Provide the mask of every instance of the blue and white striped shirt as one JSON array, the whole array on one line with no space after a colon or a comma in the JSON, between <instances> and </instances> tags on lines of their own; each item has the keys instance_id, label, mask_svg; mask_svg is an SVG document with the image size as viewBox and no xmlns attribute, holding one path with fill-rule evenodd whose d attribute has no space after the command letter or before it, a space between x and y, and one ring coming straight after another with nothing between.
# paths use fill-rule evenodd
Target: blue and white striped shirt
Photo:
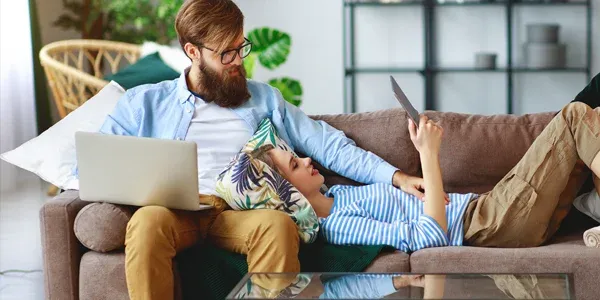
<instances>
[{"instance_id":1,"label":"blue and white striped shirt","mask_svg":"<svg viewBox=\"0 0 600 300\"><path fill-rule=\"evenodd\" d=\"M479 196L475 194L449 194L450 204L446 206L446 214L448 225L448 231L446 235L437 222L423 213L423 203L416 197L406 193L389 184L378 183L370 185L356 187L352 186L337 185L330 188L326 196L335 198L329 217L320 219L320 232L326 241L333 244L346 245L387 245L408 253L430 247L455 246L463 245L464 232L463 227L463 219L467 205L470 201Z\"/></svg>"}]
</instances>

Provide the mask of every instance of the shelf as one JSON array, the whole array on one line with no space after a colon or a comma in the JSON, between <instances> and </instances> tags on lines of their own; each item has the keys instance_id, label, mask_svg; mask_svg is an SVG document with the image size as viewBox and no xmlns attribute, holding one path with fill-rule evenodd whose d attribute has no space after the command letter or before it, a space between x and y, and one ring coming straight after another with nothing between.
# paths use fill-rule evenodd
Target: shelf
<instances>
[{"instance_id":1,"label":"shelf","mask_svg":"<svg viewBox=\"0 0 600 300\"><path fill-rule=\"evenodd\" d=\"M515 67L511 69L514 72L524 72L522 73L529 72L535 73L554 72L564 72L583 73L588 73L590 69L586 68L577 68L573 67L563 68L533 68L519 67Z\"/></svg>"},{"instance_id":2,"label":"shelf","mask_svg":"<svg viewBox=\"0 0 600 300\"><path fill-rule=\"evenodd\" d=\"M506 77L506 114L512 114L515 90L515 83L520 74L584 74L587 79L586 84L591 78L592 44L592 0L567 0L563 2L549 2L552 0L535 0L531 1L523 0L467 0L460 3L456 0L342 0L345 5L343 22L344 36L344 60L349 65L344 65L345 79L351 79L344 81L344 106L345 112L355 112L357 103L356 84L358 74L372 74L387 75L395 73L418 74L423 77L423 86L426 110L436 110L436 76L444 74L468 74L486 76L494 74ZM573 67L542 69L528 68L515 62L513 51L516 52L513 46L515 32L523 28L514 29L515 13L528 7L548 7L561 10L568 7L578 10L582 7L584 15L579 19L585 23L586 49L585 67ZM499 61L497 69L485 69L475 68L472 62L466 62L463 67L459 66L439 66L436 61L437 47L435 40L437 31L436 22L436 14L447 7L459 7L464 5L464 10L487 7L494 7L504 11L504 16L506 32L506 61ZM424 40L423 57L424 61L415 67L391 66L369 66L359 67L355 66L356 56L355 29L356 25L355 14L360 11L359 7L368 7L385 9L391 7L405 8L416 7L422 11L423 42Z\"/></svg>"},{"instance_id":3,"label":"shelf","mask_svg":"<svg viewBox=\"0 0 600 300\"><path fill-rule=\"evenodd\" d=\"M493 1L486 1L478 2L474 1L468 2L464 2L448 1L450 2L436 3L438 2L433 3L433 6L505 6L508 4L505 2Z\"/></svg>"},{"instance_id":4,"label":"shelf","mask_svg":"<svg viewBox=\"0 0 600 300\"><path fill-rule=\"evenodd\" d=\"M347 76L351 74L358 73L422 73L424 70L420 68L409 68L391 67L385 68L387 67L371 67L369 68L346 68L345 72Z\"/></svg>"},{"instance_id":5,"label":"shelf","mask_svg":"<svg viewBox=\"0 0 600 300\"><path fill-rule=\"evenodd\" d=\"M469 67L437 67L429 69L429 71L435 73L449 73L453 72L462 73L478 73L501 72L511 71L515 73L558 73L562 72L579 73L588 73L590 69L586 68L567 67L569 68L552 68L544 69L520 67L506 68L484 69ZM346 68L345 72L346 76L357 73L425 73L427 70L419 68L381 67L368 67L366 68Z\"/></svg>"},{"instance_id":6,"label":"shelf","mask_svg":"<svg viewBox=\"0 0 600 300\"><path fill-rule=\"evenodd\" d=\"M481 68L467 67L450 67L446 68L439 67L431 69L434 72L505 72L508 70L505 68L485 69Z\"/></svg>"},{"instance_id":7,"label":"shelf","mask_svg":"<svg viewBox=\"0 0 600 300\"><path fill-rule=\"evenodd\" d=\"M451 67L447 68L441 67L439 68L433 68L432 71L435 72L504 72L511 71L514 73L524 73L528 72L537 73L558 73L563 72L582 73L586 73L589 71L588 68L578 68L574 67L560 68L536 68L518 67L506 68L486 69L482 69L470 67Z\"/></svg>"},{"instance_id":8,"label":"shelf","mask_svg":"<svg viewBox=\"0 0 600 300\"><path fill-rule=\"evenodd\" d=\"M367 2L344 2L345 6L376 6L380 7L391 6L461 6L504 6L508 5L517 6L588 6L591 1L573 1L559 2L537 1L535 2L531 1L520 2L514 1L510 2L504 1L473 1L459 2L452 0L454 1L449 1L440 3L436 1L428 3L427 1L410 1L388 2L371 1Z\"/></svg>"},{"instance_id":9,"label":"shelf","mask_svg":"<svg viewBox=\"0 0 600 300\"><path fill-rule=\"evenodd\" d=\"M371 1L369 2L344 2L345 7L346 6L423 6L425 2L421 1L413 1L391 2L387 2Z\"/></svg>"},{"instance_id":10,"label":"shelf","mask_svg":"<svg viewBox=\"0 0 600 300\"><path fill-rule=\"evenodd\" d=\"M513 5L516 6L587 6L589 5L589 1L572 1L570 2L514 2Z\"/></svg>"}]
</instances>

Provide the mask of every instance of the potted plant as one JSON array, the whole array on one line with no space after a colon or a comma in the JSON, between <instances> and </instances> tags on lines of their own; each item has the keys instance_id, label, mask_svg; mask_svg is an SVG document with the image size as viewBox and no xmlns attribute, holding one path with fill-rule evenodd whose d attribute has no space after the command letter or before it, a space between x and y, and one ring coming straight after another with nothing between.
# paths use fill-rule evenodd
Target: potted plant
<instances>
[{"instance_id":1,"label":"potted plant","mask_svg":"<svg viewBox=\"0 0 600 300\"><path fill-rule=\"evenodd\" d=\"M174 25L175 17L179 8L185 0L163 0L159 1L147 0L91 0L75 1L63 0L63 5L66 11L55 21L53 25L66 29L74 29L81 32L84 39L101 39L121 41L131 43L140 44L146 41L154 41L161 44L168 44L177 37Z\"/></svg>"}]
</instances>

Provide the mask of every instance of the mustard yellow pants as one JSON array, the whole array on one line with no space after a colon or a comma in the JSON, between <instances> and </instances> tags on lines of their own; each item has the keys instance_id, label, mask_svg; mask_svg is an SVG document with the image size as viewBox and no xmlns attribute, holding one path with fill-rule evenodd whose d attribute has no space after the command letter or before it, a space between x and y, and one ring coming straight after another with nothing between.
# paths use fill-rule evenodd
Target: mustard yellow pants
<instances>
[{"instance_id":1,"label":"mustard yellow pants","mask_svg":"<svg viewBox=\"0 0 600 300\"><path fill-rule=\"evenodd\" d=\"M215 196L200 196L200 203L214 205L215 209L197 212L173 210L157 206L143 207L136 211L128 224L125 245L126 262L125 266L128 291L131 299L157 299L166 300L174 298L174 282L172 262L177 253L196 244L201 243L208 239L211 243L233 252L247 255L249 272L299 272L300 268L298 259L299 239L296 225L287 214L279 211L266 210L235 211L230 209L223 200ZM275 290L283 288L289 283L268 280L263 283L255 282L265 288Z\"/></svg>"}]
</instances>

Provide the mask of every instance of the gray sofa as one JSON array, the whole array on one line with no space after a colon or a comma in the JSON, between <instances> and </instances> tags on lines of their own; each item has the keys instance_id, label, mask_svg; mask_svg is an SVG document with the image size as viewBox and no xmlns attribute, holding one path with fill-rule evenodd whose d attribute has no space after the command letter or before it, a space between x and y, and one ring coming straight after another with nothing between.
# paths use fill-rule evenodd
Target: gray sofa
<instances>
[{"instance_id":1,"label":"gray sofa","mask_svg":"<svg viewBox=\"0 0 600 300\"><path fill-rule=\"evenodd\" d=\"M44 205L40 212L44 266L45 292L48 299L128 299L125 280L123 243L125 226L134 208L128 207L96 204L96 210L84 209L89 203L79 200L77 191L66 191ZM597 281L600 276L600 250L586 247L583 242L582 232L590 226L578 218L568 218L559 234L548 244L537 248L511 249L460 247L430 248L409 255L401 252L381 254L365 271L369 272L530 273L570 273L574 275L575 291L578 299L598 299L600 288ZM555 114L551 113L516 116L503 115L487 116L432 112L426 112L430 117L441 122L445 132L441 153L441 162L446 192L471 192L482 193L491 189L516 163ZM323 120L343 131L361 147L379 155L392 164L410 174L420 175L419 157L409 138L405 113L397 108L369 113L317 116L311 118ZM326 184L355 183L321 168L321 172L326 176ZM176 273L176 296L180 295L178 277L187 275Z\"/></svg>"}]
</instances>

